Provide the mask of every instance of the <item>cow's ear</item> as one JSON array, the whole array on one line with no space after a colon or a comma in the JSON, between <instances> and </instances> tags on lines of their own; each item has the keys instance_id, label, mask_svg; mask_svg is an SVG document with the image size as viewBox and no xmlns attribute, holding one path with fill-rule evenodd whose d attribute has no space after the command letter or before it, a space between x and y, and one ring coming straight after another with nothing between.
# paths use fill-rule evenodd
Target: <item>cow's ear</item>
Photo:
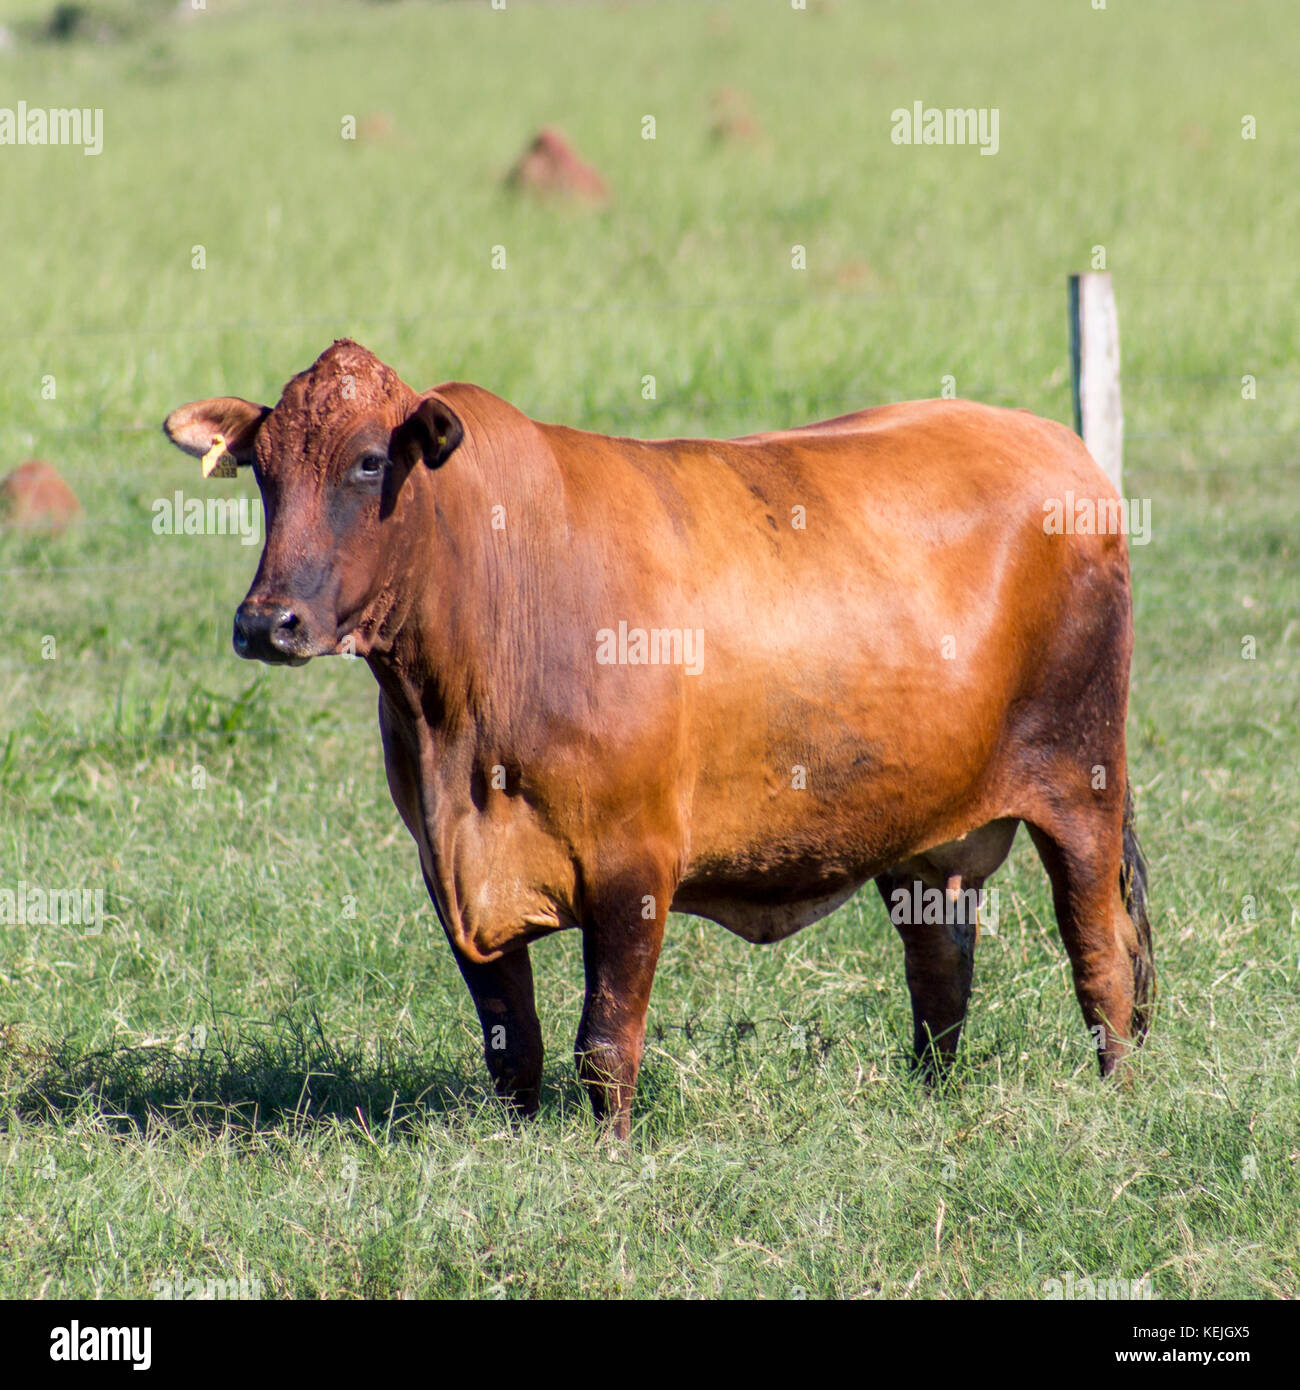
<instances>
[{"instance_id":1,"label":"cow's ear","mask_svg":"<svg viewBox=\"0 0 1300 1390\"><path fill-rule=\"evenodd\" d=\"M431 394L424 397L414 413L408 418L406 425L409 436L418 447L427 465L432 468L441 467L464 439L464 427L459 417L444 400L436 395Z\"/></svg>"},{"instance_id":2,"label":"cow's ear","mask_svg":"<svg viewBox=\"0 0 1300 1390\"><path fill-rule=\"evenodd\" d=\"M164 431L173 444L191 455L202 458L209 455L220 439L225 449L240 465L253 462L256 436L263 421L271 412L270 407L255 404L240 398L224 397L190 403L171 412L164 423Z\"/></svg>"}]
</instances>

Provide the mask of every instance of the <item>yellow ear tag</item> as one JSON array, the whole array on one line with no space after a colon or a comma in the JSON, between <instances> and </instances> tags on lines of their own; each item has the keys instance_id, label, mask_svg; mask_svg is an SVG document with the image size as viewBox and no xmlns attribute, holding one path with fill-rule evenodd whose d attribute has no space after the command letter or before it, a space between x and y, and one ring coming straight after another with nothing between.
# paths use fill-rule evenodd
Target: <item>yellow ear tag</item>
<instances>
[{"instance_id":1,"label":"yellow ear tag","mask_svg":"<svg viewBox=\"0 0 1300 1390\"><path fill-rule=\"evenodd\" d=\"M218 433L214 436L211 446L201 460L202 475L205 479L214 476L224 478L232 478L238 476L234 457L226 451L224 436Z\"/></svg>"}]
</instances>

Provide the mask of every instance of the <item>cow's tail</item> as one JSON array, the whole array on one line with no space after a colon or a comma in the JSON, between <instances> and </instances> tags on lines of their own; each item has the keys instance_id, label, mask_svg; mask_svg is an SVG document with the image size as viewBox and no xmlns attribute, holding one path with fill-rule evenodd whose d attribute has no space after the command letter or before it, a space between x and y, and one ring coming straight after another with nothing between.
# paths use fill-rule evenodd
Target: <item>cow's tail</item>
<instances>
[{"instance_id":1,"label":"cow's tail","mask_svg":"<svg viewBox=\"0 0 1300 1390\"><path fill-rule=\"evenodd\" d=\"M1134 1045L1140 1045L1149 1027L1156 994L1156 980L1153 956L1151 931L1147 907L1148 872L1139 846L1134 823L1134 804L1131 783L1126 784L1122 826L1122 864L1120 874L1120 885L1123 904L1134 926L1136 934L1136 951L1132 953L1134 985L1134 1005L1131 1034Z\"/></svg>"}]
</instances>

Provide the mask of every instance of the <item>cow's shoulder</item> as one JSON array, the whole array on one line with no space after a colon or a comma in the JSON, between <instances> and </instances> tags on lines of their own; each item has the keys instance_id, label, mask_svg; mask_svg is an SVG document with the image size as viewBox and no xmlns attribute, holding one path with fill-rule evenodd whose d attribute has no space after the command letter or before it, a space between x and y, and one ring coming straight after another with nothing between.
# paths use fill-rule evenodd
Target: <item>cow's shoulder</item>
<instances>
[{"instance_id":1,"label":"cow's shoulder","mask_svg":"<svg viewBox=\"0 0 1300 1390\"><path fill-rule=\"evenodd\" d=\"M423 397L436 396L448 404L461 418L467 429L490 430L525 430L534 424L529 417L505 400L483 387L463 381L447 381L423 393Z\"/></svg>"}]
</instances>

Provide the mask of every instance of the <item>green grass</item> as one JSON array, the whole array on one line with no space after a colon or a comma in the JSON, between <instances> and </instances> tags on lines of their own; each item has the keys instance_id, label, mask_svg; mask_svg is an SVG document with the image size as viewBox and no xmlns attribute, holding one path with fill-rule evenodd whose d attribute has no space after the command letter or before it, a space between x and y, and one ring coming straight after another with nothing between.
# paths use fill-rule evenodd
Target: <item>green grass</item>
<instances>
[{"instance_id":1,"label":"green grass","mask_svg":"<svg viewBox=\"0 0 1300 1390\"><path fill-rule=\"evenodd\" d=\"M26 882L104 890L104 931L0 925L0 1296L147 1296L155 1278L256 1278L268 1296L559 1295L1038 1297L1050 1277L1150 1278L1157 1297L1294 1297L1300 1290L1300 821L1298 187L1293 75L1279 59L1300 21L1266 0L1089 5L908 3L512 4L504 14L476 5L221 5L189 20L134 7L111 40L40 41L22 4L0 70L5 101L104 108L105 153L0 147L0 472L33 453L54 461L80 494L86 518L59 537L0 533L0 889ZM674 918L658 974L632 1145L611 1157L580 1098L569 1058L582 987L579 942L569 933L534 950L548 1060L542 1117L515 1133L488 1094L476 1022L383 781L371 678L359 662L255 673L229 652L229 622L258 554L231 538L154 536L150 503L200 480L156 430L175 404L224 391L268 400L335 335L357 336L418 387L470 378L544 418L625 433L742 433L941 390L1069 418L1064 279L1102 245L1116 279L1125 363L1126 493L1153 499L1153 543L1133 552L1138 636L1129 745L1151 878L1161 1002L1129 1093L1098 1085L1038 863L1023 838L1002 876L1001 930L983 939L963 1058L949 1088L931 1095L909 1080L901 949L872 890L786 944L758 950L696 919ZM510 200L499 180L536 127L558 123L612 183L611 208L585 213ZM1001 152L892 146L889 112L913 102L1000 108ZM712 139L713 93L744 91L763 132L751 143ZM372 133L340 139L345 114Z\"/></svg>"}]
</instances>

